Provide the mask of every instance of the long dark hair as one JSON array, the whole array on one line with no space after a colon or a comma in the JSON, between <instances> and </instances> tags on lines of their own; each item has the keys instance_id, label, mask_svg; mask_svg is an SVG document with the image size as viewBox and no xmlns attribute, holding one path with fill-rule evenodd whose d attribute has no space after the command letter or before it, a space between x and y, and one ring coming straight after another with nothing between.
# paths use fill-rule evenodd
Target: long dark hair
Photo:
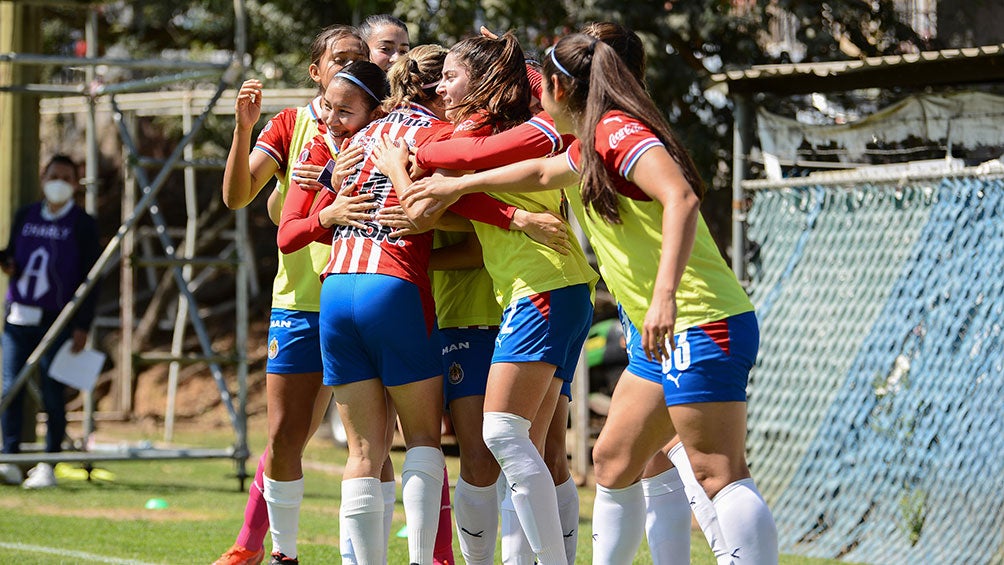
<instances>
[{"instance_id":1,"label":"long dark hair","mask_svg":"<svg viewBox=\"0 0 1004 565\"><path fill-rule=\"evenodd\" d=\"M581 34L574 34L561 39L543 62L546 87L550 87L551 76L556 77L567 93L564 102L569 112L581 128L577 133L581 144L582 197L588 213L590 208L607 221L613 223L621 223L616 192L613 188L609 174L595 149L595 129L608 111L619 110L638 119L650 128L665 146L670 155L680 167L691 188L702 199L706 188L689 155L672 131L662 114L641 85L612 47L594 38Z\"/></svg>"},{"instance_id":2,"label":"long dark hair","mask_svg":"<svg viewBox=\"0 0 1004 565\"><path fill-rule=\"evenodd\" d=\"M451 109L462 119L481 113L485 118L484 123L491 126L494 134L525 122L531 117L529 109L531 94L525 66L525 59L522 49L512 32L507 32L496 40L480 36L463 39L449 50L466 69L469 76L469 90L466 96Z\"/></svg>"}]
</instances>

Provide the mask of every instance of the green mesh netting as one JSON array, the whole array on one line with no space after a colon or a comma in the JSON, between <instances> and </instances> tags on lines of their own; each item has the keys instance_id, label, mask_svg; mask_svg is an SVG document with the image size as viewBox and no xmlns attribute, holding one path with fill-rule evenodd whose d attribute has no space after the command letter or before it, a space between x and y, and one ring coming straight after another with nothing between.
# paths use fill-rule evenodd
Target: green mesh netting
<instances>
[{"instance_id":1,"label":"green mesh netting","mask_svg":"<svg viewBox=\"0 0 1004 565\"><path fill-rule=\"evenodd\" d=\"M752 300L757 307L762 335L758 362L751 375L749 390L749 459L755 478L774 511L782 551L871 563L1001 563L1004 526L1004 346L1004 181L973 176L904 183L869 183L756 190L748 220L748 239L759 249L749 264Z\"/></svg>"}]
</instances>

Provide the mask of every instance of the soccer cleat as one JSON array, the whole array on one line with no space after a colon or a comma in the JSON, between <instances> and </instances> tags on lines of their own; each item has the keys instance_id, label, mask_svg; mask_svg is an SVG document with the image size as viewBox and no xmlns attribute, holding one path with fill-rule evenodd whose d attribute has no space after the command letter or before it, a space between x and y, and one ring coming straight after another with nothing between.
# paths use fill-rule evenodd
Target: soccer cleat
<instances>
[{"instance_id":1,"label":"soccer cleat","mask_svg":"<svg viewBox=\"0 0 1004 565\"><path fill-rule=\"evenodd\" d=\"M213 563L213 565L260 565L264 558L264 546L256 551L250 550L236 543L232 547Z\"/></svg>"},{"instance_id":2,"label":"soccer cleat","mask_svg":"<svg viewBox=\"0 0 1004 565\"><path fill-rule=\"evenodd\" d=\"M21 484L24 478L21 470L17 465L11 464L0 464L0 482L9 485L17 485Z\"/></svg>"},{"instance_id":3,"label":"soccer cleat","mask_svg":"<svg viewBox=\"0 0 1004 565\"><path fill-rule=\"evenodd\" d=\"M276 552L271 554L271 559L269 565L299 565L298 559L294 558L288 557L281 553Z\"/></svg>"},{"instance_id":4,"label":"soccer cleat","mask_svg":"<svg viewBox=\"0 0 1004 565\"><path fill-rule=\"evenodd\" d=\"M36 489L52 487L56 486L57 484L53 468L49 463L38 463L35 467L28 471L28 476L22 484L22 487L26 489Z\"/></svg>"}]
</instances>

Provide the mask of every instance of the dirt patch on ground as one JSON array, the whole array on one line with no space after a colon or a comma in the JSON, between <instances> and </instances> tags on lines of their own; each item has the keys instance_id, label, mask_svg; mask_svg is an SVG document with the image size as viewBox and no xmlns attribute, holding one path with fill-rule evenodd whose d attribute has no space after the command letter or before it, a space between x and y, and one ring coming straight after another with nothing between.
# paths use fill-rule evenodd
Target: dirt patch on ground
<instances>
[{"instance_id":1,"label":"dirt patch on ground","mask_svg":"<svg viewBox=\"0 0 1004 565\"><path fill-rule=\"evenodd\" d=\"M223 403L219 387L208 365L193 364L180 367L174 406L176 423L196 422L213 427L229 426L229 418ZM140 369L135 379L132 416L133 422L151 423L155 426L164 422L168 409L169 364L162 363ZM266 310L260 317L249 324L249 337L245 346L248 358L247 399L248 418L265 414L266 408L264 369L267 352L268 319ZM114 368L102 375L104 387L96 388L97 412L113 412L118 404L117 391L119 375ZM238 386L235 366L220 366L226 387L236 407ZM233 333L224 333L212 342L214 351L227 355L235 350ZM185 351L198 351L197 343L188 343ZM81 405L79 399L70 403L69 408L79 410ZM113 351L118 349L118 343L106 343L106 348ZM159 350L165 347L159 344L151 347Z\"/></svg>"},{"instance_id":2,"label":"dirt patch on ground","mask_svg":"<svg viewBox=\"0 0 1004 565\"><path fill-rule=\"evenodd\" d=\"M24 505L23 501L0 499L0 508L7 510L17 510L19 514L55 516L90 519L97 519L123 521L135 521L139 520L157 522L182 521L197 521L221 519L228 516L225 512L218 515L171 509L149 510L141 510L117 508L70 508L66 506L47 505L41 504Z\"/></svg>"}]
</instances>

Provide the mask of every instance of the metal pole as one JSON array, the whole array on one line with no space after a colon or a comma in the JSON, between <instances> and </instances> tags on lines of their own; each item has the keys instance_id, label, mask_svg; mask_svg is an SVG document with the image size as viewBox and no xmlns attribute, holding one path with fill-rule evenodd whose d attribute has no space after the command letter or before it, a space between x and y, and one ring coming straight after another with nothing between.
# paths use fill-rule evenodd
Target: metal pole
<instances>
[{"instance_id":1,"label":"metal pole","mask_svg":"<svg viewBox=\"0 0 1004 565\"><path fill-rule=\"evenodd\" d=\"M145 185L143 198L137 208L149 198L149 214L156 227L156 234L160 240L167 256L175 255L175 247L167 233L167 225L155 200L156 194L153 187L163 183L174 164L180 157L185 146L189 144L209 113L211 108L222 93L224 85L221 81L215 97L193 125L194 130L188 131L169 159L153 184L146 182L146 173L136 162L130 162L138 179ZM185 296L192 324L204 355L209 356L213 353L212 344L199 316L196 304L180 267L175 266L172 270L179 293ZM235 428L237 418L231 397L218 364L210 361L208 365L216 383L223 403ZM120 135L124 144L129 147L132 154L139 154L129 132L120 126ZM113 96L111 101L116 114L116 122L120 124L122 114Z\"/></svg>"},{"instance_id":2,"label":"metal pole","mask_svg":"<svg viewBox=\"0 0 1004 565\"><path fill-rule=\"evenodd\" d=\"M732 208L732 268L737 278L741 283L745 283L746 277L746 239L745 232L746 210L746 198L742 183L746 177L748 169L748 157L752 148L753 128L753 120L752 103L748 95L739 94L733 96L734 115L733 134L733 151L732 174L733 195Z\"/></svg>"},{"instance_id":3,"label":"metal pole","mask_svg":"<svg viewBox=\"0 0 1004 565\"><path fill-rule=\"evenodd\" d=\"M137 235L134 230L129 230L122 234L121 264L120 275L121 307L120 313L121 327L119 370L119 410L129 416L132 412L134 367L133 348L135 342L136 314L135 272L132 264L136 243ZM124 183L121 202L121 220L124 224L134 212L136 204L136 179L131 167L125 166L123 170ZM134 113L130 113L122 118L123 127L134 133L136 126L136 117ZM129 149L123 146L122 151L123 163L127 163L129 158Z\"/></svg>"},{"instance_id":4,"label":"metal pole","mask_svg":"<svg viewBox=\"0 0 1004 565\"><path fill-rule=\"evenodd\" d=\"M96 104L94 98L88 98L85 135L86 150L85 173L82 183L85 190L85 209L93 218L98 218L97 202L99 153L97 138ZM95 57L98 51L97 47L98 37L98 20L96 8L90 7L87 12L87 20L85 28L86 57ZM85 445L90 438L94 430L94 399L91 391L83 391L84 405L83 434ZM85 70L85 79L88 84L92 84L96 77L94 67L88 66ZM93 332L88 340L93 339Z\"/></svg>"},{"instance_id":5,"label":"metal pole","mask_svg":"<svg viewBox=\"0 0 1004 565\"><path fill-rule=\"evenodd\" d=\"M221 81L215 94L203 112L193 125L194 129L186 134L168 158L164 167L152 183L144 183L144 194L129 217L125 220L97 260L83 283L79 286L70 302L63 309L54 321L19 373L10 391L5 391L0 403L0 413L8 406L16 393L24 384L30 373L37 365L42 356L50 349L54 340L69 322L79 309L84 299L92 290L121 244L123 236L133 228L143 214L154 205L156 197L168 178L175 162L179 160L185 146L191 142L222 93L225 83ZM233 419L233 409L229 395L223 386L221 393ZM208 343L208 336L200 336L207 354L212 347L205 347ZM166 239L165 226L158 226L158 233ZM116 109L116 122L121 124L122 114ZM137 177L141 178L145 176L144 172L136 166ZM151 216L155 218L160 215L151 211ZM176 269L177 277L181 278L180 269ZM193 312L193 319L197 317L197 312ZM182 292L187 292L187 288L181 288ZM217 383L222 383L221 376Z\"/></svg>"},{"instance_id":6,"label":"metal pole","mask_svg":"<svg viewBox=\"0 0 1004 565\"><path fill-rule=\"evenodd\" d=\"M82 181L85 187L85 209L88 213L96 218L98 214L97 207L98 176L99 164L99 151L97 137L96 101L93 97L89 97L87 102L88 106L86 126L86 162L85 177ZM88 16L85 31L86 53L88 57L96 57L98 50L98 17L96 8L92 7L88 9ZM93 85L96 78L95 68L89 65L85 70L85 79L88 85Z\"/></svg>"},{"instance_id":7,"label":"metal pole","mask_svg":"<svg viewBox=\"0 0 1004 565\"><path fill-rule=\"evenodd\" d=\"M249 248L235 241L239 261L236 274L236 328L235 333L237 358L238 410L234 421L235 435L235 465L240 488L243 492L245 480L248 476L246 464L249 453L247 441L247 380L248 372L247 351L248 327L248 295L249 265L253 264ZM237 65L230 67L237 71L232 77L234 84L238 84L244 74L247 26L244 0L234 0L235 22L235 43L234 48ZM235 238L249 239L247 209L240 209L236 215Z\"/></svg>"},{"instance_id":8,"label":"metal pole","mask_svg":"<svg viewBox=\"0 0 1004 565\"><path fill-rule=\"evenodd\" d=\"M588 480L590 464L590 455L589 444L591 437L589 418L589 373L588 364L584 346L577 363L572 384L573 400L569 408L571 414L574 443L571 455L571 468L578 480L585 484Z\"/></svg>"},{"instance_id":9,"label":"metal pole","mask_svg":"<svg viewBox=\"0 0 1004 565\"><path fill-rule=\"evenodd\" d=\"M208 70L210 71L195 71L187 72L161 77L150 77L133 81L122 82L111 85L104 85L98 84L91 90L92 96L109 95L143 91L148 90L155 86L174 84L179 82L219 76L219 71Z\"/></svg>"},{"instance_id":10,"label":"metal pole","mask_svg":"<svg viewBox=\"0 0 1004 565\"><path fill-rule=\"evenodd\" d=\"M191 167L185 167L184 174L186 213L186 225L184 245L182 257L189 260L193 258L196 245L196 233L198 214L195 181L195 170ZM172 442L176 403L176 397L180 365L177 361L169 364L167 405L165 416L165 428L164 439L168 442ZM180 294L172 339L171 354L176 356L182 353L188 310L187 296ZM182 127L184 131L190 131L192 119L191 92L186 92L183 99ZM192 264L187 262L182 269L182 277L188 284L192 276ZM194 158L194 148L190 144L185 147L184 156L188 162Z\"/></svg>"},{"instance_id":11,"label":"metal pole","mask_svg":"<svg viewBox=\"0 0 1004 565\"><path fill-rule=\"evenodd\" d=\"M584 346L580 352L572 383L573 400L569 408L572 421L573 436L574 440L571 452L571 468L574 474L584 482L588 480L590 465L590 452L589 445L591 438L591 433L589 419L589 369ZM583 229L574 215L570 215L569 224L580 245L584 249L588 249L589 243Z\"/></svg>"},{"instance_id":12,"label":"metal pole","mask_svg":"<svg viewBox=\"0 0 1004 565\"><path fill-rule=\"evenodd\" d=\"M17 66L94 66L103 65L111 67L134 69L161 70L188 69L211 70L218 74L227 68L227 64L208 62L181 60L151 59L123 59L89 56L84 58L68 56L62 56L7 52L0 54L0 62L8 63Z\"/></svg>"},{"instance_id":13,"label":"metal pole","mask_svg":"<svg viewBox=\"0 0 1004 565\"><path fill-rule=\"evenodd\" d=\"M247 351L249 318L248 313L248 293L249 265L253 265L246 246L237 245L236 249L239 259L236 276L236 321L235 336L237 363L238 404L237 417L235 421L235 452L238 478L240 482L240 489L244 491L244 479L248 476L245 467L249 451L247 443L247 396L248 360ZM248 234L248 214L246 208L236 211L237 234Z\"/></svg>"}]
</instances>

